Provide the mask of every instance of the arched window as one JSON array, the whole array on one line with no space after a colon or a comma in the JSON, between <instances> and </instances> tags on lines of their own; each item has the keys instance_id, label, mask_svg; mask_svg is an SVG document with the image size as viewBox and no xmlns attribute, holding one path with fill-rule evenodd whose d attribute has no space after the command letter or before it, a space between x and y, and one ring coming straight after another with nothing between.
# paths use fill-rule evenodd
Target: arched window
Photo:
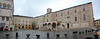
<instances>
[{"instance_id":1,"label":"arched window","mask_svg":"<svg viewBox=\"0 0 100 39\"><path fill-rule=\"evenodd\" d=\"M8 28L8 26L5 27Z\"/></svg>"},{"instance_id":2,"label":"arched window","mask_svg":"<svg viewBox=\"0 0 100 39\"><path fill-rule=\"evenodd\" d=\"M84 13L83 16L83 20L86 20L86 17Z\"/></svg>"},{"instance_id":3,"label":"arched window","mask_svg":"<svg viewBox=\"0 0 100 39\"><path fill-rule=\"evenodd\" d=\"M10 9L10 5L8 3L7 8L8 9Z\"/></svg>"},{"instance_id":4,"label":"arched window","mask_svg":"<svg viewBox=\"0 0 100 39\"><path fill-rule=\"evenodd\" d=\"M0 2L0 9L2 5Z\"/></svg>"},{"instance_id":5,"label":"arched window","mask_svg":"<svg viewBox=\"0 0 100 39\"><path fill-rule=\"evenodd\" d=\"M3 4L3 8L6 8L6 4Z\"/></svg>"},{"instance_id":6,"label":"arched window","mask_svg":"<svg viewBox=\"0 0 100 39\"><path fill-rule=\"evenodd\" d=\"M75 17L75 21L77 21L77 17Z\"/></svg>"}]
</instances>

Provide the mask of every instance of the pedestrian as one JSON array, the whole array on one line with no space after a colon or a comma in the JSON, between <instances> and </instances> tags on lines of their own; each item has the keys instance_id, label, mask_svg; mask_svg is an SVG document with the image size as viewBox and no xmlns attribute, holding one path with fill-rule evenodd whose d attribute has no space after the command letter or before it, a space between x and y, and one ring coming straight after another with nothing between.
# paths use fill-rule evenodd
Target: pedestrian
<instances>
[{"instance_id":1,"label":"pedestrian","mask_svg":"<svg viewBox=\"0 0 100 39\"><path fill-rule=\"evenodd\" d=\"M98 35L99 35L98 39L100 39L100 28L98 31Z\"/></svg>"},{"instance_id":2,"label":"pedestrian","mask_svg":"<svg viewBox=\"0 0 100 39\"><path fill-rule=\"evenodd\" d=\"M94 35L95 39L98 39L99 34L98 30L95 30Z\"/></svg>"}]
</instances>

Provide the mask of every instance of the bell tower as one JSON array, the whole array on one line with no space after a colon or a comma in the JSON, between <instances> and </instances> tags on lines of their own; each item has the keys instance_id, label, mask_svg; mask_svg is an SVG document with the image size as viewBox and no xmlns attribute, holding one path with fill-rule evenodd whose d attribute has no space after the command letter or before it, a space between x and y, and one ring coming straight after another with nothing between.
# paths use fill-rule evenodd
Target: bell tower
<instances>
[{"instance_id":1,"label":"bell tower","mask_svg":"<svg viewBox=\"0 0 100 39\"><path fill-rule=\"evenodd\" d=\"M51 13L52 11L51 7L50 9L49 7L47 10L47 13Z\"/></svg>"}]
</instances>

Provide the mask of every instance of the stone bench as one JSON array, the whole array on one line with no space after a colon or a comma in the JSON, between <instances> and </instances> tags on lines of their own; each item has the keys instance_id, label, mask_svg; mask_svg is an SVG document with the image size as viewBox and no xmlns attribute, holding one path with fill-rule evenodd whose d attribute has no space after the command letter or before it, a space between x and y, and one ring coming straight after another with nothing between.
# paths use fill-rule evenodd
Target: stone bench
<instances>
[{"instance_id":1,"label":"stone bench","mask_svg":"<svg viewBox=\"0 0 100 39\"><path fill-rule=\"evenodd\" d=\"M29 38L30 34L26 34L27 38Z\"/></svg>"},{"instance_id":2,"label":"stone bench","mask_svg":"<svg viewBox=\"0 0 100 39\"><path fill-rule=\"evenodd\" d=\"M40 39L40 35L36 35L38 39L39 37Z\"/></svg>"},{"instance_id":3,"label":"stone bench","mask_svg":"<svg viewBox=\"0 0 100 39\"><path fill-rule=\"evenodd\" d=\"M7 38L8 37L9 37L10 34L5 34Z\"/></svg>"}]
</instances>

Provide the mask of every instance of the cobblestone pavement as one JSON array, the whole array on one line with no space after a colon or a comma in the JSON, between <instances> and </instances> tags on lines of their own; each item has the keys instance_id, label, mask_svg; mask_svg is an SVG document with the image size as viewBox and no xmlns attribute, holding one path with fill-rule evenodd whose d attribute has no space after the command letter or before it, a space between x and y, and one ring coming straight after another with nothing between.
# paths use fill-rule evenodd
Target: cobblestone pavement
<instances>
[{"instance_id":1,"label":"cobblestone pavement","mask_svg":"<svg viewBox=\"0 0 100 39\"><path fill-rule=\"evenodd\" d=\"M4 32L6 31L2 32L0 30L0 39L33 39L37 39L37 36L35 35L40 35L40 39L48 39L46 38L49 37L49 38L50 39L85 39L85 36L89 36L92 35L92 33L91 32L86 34L84 34L86 33L82 31L81 33L75 32L70 31L72 32L69 31L43 31L29 30L21 30L19 31L10 31ZM18 38L14 37L16 36L16 32L18 32L19 37ZM30 36L31 37L27 38L26 34L30 34ZM6 34L10 34L9 37L6 37L5 33ZM48 37L47 35L48 32L49 34L49 36ZM80 31L79 30L79 32L80 32ZM89 35L89 34L90 34L91 35ZM60 36L57 36L58 35Z\"/></svg>"}]
</instances>

